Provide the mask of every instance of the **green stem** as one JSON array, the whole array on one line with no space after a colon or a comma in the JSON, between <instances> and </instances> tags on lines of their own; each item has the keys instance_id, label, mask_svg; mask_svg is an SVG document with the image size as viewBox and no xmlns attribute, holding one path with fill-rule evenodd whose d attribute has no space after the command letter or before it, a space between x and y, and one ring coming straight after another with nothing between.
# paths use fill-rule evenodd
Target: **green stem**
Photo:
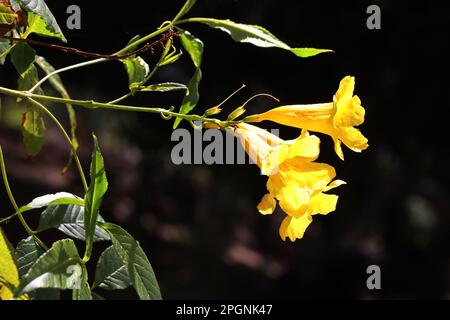
<instances>
[{"instance_id":1,"label":"green stem","mask_svg":"<svg viewBox=\"0 0 450 320\"><path fill-rule=\"evenodd\" d=\"M21 223L28 235L34 238L34 239L43 249L48 250L48 247L36 236L34 231L29 227L23 216L19 211L19 208L12 193L7 176L5 163L1 146L0 147L0 164L2 177L4 184L6 190L10 201L14 209L17 213L18 216Z\"/></svg>"},{"instance_id":2,"label":"green stem","mask_svg":"<svg viewBox=\"0 0 450 320\"><path fill-rule=\"evenodd\" d=\"M109 102L107 103L110 104L115 104L120 102L131 96L132 96L132 92L131 91L126 94L116 99Z\"/></svg>"},{"instance_id":3,"label":"green stem","mask_svg":"<svg viewBox=\"0 0 450 320\"><path fill-rule=\"evenodd\" d=\"M70 147L72 151L79 174L82 181L85 192L87 192L88 187L82 166L79 158L77 154L77 150L73 144L71 139L60 122L59 121L45 106L30 97L25 98L25 99L48 115L50 119L54 122Z\"/></svg>"},{"instance_id":4,"label":"green stem","mask_svg":"<svg viewBox=\"0 0 450 320\"><path fill-rule=\"evenodd\" d=\"M243 122L241 121L222 121L218 119L205 117L193 114L188 114L188 115L175 112L161 108L139 107L116 104L112 104L96 102L92 100L83 100L69 99L51 96L41 95L0 87L0 93L23 98L25 99L30 98L37 100L60 103L64 104L69 103L73 105L76 105L90 109L108 109L124 111L138 112L153 113L167 116L178 117L190 121L196 121L213 123L223 127L231 126Z\"/></svg>"}]
</instances>

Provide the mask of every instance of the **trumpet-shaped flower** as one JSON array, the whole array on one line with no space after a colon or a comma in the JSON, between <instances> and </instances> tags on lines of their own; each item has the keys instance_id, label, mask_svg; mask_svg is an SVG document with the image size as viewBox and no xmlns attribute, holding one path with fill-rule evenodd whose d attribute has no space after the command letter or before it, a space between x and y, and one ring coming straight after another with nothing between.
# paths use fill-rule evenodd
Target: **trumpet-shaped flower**
<instances>
[{"instance_id":1,"label":"trumpet-shaped flower","mask_svg":"<svg viewBox=\"0 0 450 320\"><path fill-rule=\"evenodd\" d=\"M361 105L361 101L358 97L353 95L355 84L355 77L347 76L341 80L339 88L333 98L333 102L328 103L301 105L291 105L278 107L261 114L251 116L246 119L252 122L259 122L264 120L268 120L289 126L306 129L312 131L324 133L332 137L334 141L336 153L343 161L344 157L341 146L341 141L354 152L360 152L368 147L367 138L354 126L359 126L364 122L365 110Z\"/></svg>"},{"instance_id":2,"label":"trumpet-shaped flower","mask_svg":"<svg viewBox=\"0 0 450 320\"><path fill-rule=\"evenodd\" d=\"M288 236L292 242L301 238L312 219L312 215L319 214L327 214L335 210L339 196L323 193L346 182L338 180L332 181L336 175L334 168L326 164L313 162L319 156L320 148L320 141L318 137L309 134L305 129L297 139L286 141L264 130L249 124L239 124L234 132L240 139L245 150L253 160L261 169L261 173L269 177L267 184L268 193L264 195L257 207L260 213L265 215L272 214L278 201L279 206L287 215L280 227L280 236L284 241Z\"/></svg>"}]
</instances>

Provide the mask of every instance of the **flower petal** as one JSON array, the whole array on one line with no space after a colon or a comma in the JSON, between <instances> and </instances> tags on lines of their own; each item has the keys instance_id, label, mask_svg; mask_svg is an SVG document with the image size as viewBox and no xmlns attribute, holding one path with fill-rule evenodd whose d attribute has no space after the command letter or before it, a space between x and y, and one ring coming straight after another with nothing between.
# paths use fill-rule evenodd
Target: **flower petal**
<instances>
[{"instance_id":1,"label":"flower petal","mask_svg":"<svg viewBox=\"0 0 450 320\"><path fill-rule=\"evenodd\" d=\"M339 129L339 138L347 147L356 152L360 152L368 147L368 140L358 129L351 127L344 127Z\"/></svg>"},{"instance_id":2,"label":"flower petal","mask_svg":"<svg viewBox=\"0 0 450 320\"><path fill-rule=\"evenodd\" d=\"M338 89L335 95L335 99L340 100L344 100L351 99L353 95L355 84L355 78L351 76L345 76L340 82L339 88Z\"/></svg>"},{"instance_id":3,"label":"flower petal","mask_svg":"<svg viewBox=\"0 0 450 320\"><path fill-rule=\"evenodd\" d=\"M344 127L359 126L364 122L365 110L361 105L360 99L356 96L355 96L348 100L336 100L336 113L333 119L333 123L335 127Z\"/></svg>"},{"instance_id":4,"label":"flower petal","mask_svg":"<svg viewBox=\"0 0 450 320\"><path fill-rule=\"evenodd\" d=\"M267 195L264 195L257 207L258 210L261 214L266 215L272 214L276 206L276 200L269 194L265 194Z\"/></svg>"},{"instance_id":5,"label":"flower petal","mask_svg":"<svg viewBox=\"0 0 450 320\"><path fill-rule=\"evenodd\" d=\"M303 236L305 231L309 225L312 221L312 216L305 214L298 218L294 218L289 216L284 219L281 224L279 230L280 236L284 242L288 236L293 243L297 239L301 239Z\"/></svg>"},{"instance_id":6,"label":"flower petal","mask_svg":"<svg viewBox=\"0 0 450 320\"><path fill-rule=\"evenodd\" d=\"M306 188L296 185L298 184L292 183L285 186L281 189L279 194L277 198L279 200L279 204L283 211L290 216L297 217L302 216L306 211L308 207L310 200L310 194Z\"/></svg>"},{"instance_id":7,"label":"flower petal","mask_svg":"<svg viewBox=\"0 0 450 320\"><path fill-rule=\"evenodd\" d=\"M336 210L337 200L338 202L338 195L326 194L320 192L315 195L311 197L311 200L308 209L308 213L312 215L319 214L325 215L331 212Z\"/></svg>"}]
</instances>

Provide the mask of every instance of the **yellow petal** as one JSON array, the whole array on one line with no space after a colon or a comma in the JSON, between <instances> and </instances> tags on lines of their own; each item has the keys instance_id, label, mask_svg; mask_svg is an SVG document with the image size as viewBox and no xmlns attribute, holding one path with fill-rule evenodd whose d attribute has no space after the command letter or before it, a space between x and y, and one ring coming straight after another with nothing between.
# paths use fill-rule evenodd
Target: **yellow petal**
<instances>
[{"instance_id":1,"label":"yellow petal","mask_svg":"<svg viewBox=\"0 0 450 320\"><path fill-rule=\"evenodd\" d=\"M325 215L331 212L336 210L337 200L338 202L338 195L326 194L320 192L315 195L312 196L311 199L308 209L308 213L312 215L319 214Z\"/></svg>"},{"instance_id":2,"label":"yellow petal","mask_svg":"<svg viewBox=\"0 0 450 320\"><path fill-rule=\"evenodd\" d=\"M308 207L310 200L310 195L307 189L299 186L293 182L292 184L285 186L280 192L278 198L280 207L286 214L290 216L297 217L302 216L306 211Z\"/></svg>"},{"instance_id":3,"label":"yellow petal","mask_svg":"<svg viewBox=\"0 0 450 320\"><path fill-rule=\"evenodd\" d=\"M341 160L344 160L344 155L342 150L341 141L335 137L333 137L334 143L334 148L335 152Z\"/></svg>"},{"instance_id":4,"label":"yellow petal","mask_svg":"<svg viewBox=\"0 0 450 320\"><path fill-rule=\"evenodd\" d=\"M272 214L276 206L276 200L269 194L265 194L267 195L264 195L261 201L258 205L257 208L260 213L264 215L267 215Z\"/></svg>"},{"instance_id":5,"label":"yellow petal","mask_svg":"<svg viewBox=\"0 0 450 320\"><path fill-rule=\"evenodd\" d=\"M350 99L353 95L355 84L355 78L351 76L346 76L340 81L340 85L334 97L338 100L344 99L342 100Z\"/></svg>"},{"instance_id":6,"label":"yellow petal","mask_svg":"<svg viewBox=\"0 0 450 320\"><path fill-rule=\"evenodd\" d=\"M333 180L336 175L335 169L330 165L322 163L308 162L297 158L286 161L280 168L280 174L285 181L294 181L303 187L305 187L311 190L320 190L324 188Z\"/></svg>"},{"instance_id":7,"label":"yellow petal","mask_svg":"<svg viewBox=\"0 0 450 320\"><path fill-rule=\"evenodd\" d=\"M360 99L356 96L355 96L348 100L336 100L336 113L333 119L333 123L335 127L347 127L358 126L364 122L365 110L361 105Z\"/></svg>"},{"instance_id":8,"label":"yellow petal","mask_svg":"<svg viewBox=\"0 0 450 320\"><path fill-rule=\"evenodd\" d=\"M346 182L342 180L334 180L334 181L330 183L327 187L326 187L321 191L325 192L340 186L346 184Z\"/></svg>"},{"instance_id":9,"label":"yellow petal","mask_svg":"<svg viewBox=\"0 0 450 320\"><path fill-rule=\"evenodd\" d=\"M303 236L305 231L309 225L312 221L312 216L305 214L298 218L294 218L289 216L284 219L281 224L279 230L280 237L285 241L287 237L293 242L297 239L301 239Z\"/></svg>"},{"instance_id":10,"label":"yellow petal","mask_svg":"<svg viewBox=\"0 0 450 320\"><path fill-rule=\"evenodd\" d=\"M360 152L368 147L368 140L358 129L351 127L346 127L344 128L340 128L339 133L339 138L347 147L356 152Z\"/></svg>"}]
</instances>

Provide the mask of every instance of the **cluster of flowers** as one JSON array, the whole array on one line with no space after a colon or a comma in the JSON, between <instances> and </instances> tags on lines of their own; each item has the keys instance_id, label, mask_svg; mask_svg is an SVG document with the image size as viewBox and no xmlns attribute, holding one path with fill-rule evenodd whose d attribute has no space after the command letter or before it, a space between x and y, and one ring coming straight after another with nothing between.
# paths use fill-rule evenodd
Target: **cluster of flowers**
<instances>
[{"instance_id":1,"label":"cluster of flowers","mask_svg":"<svg viewBox=\"0 0 450 320\"><path fill-rule=\"evenodd\" d=\"M344 159L341 143L356 152L360 152L368 147L368 141L356 127L364 122L365 109L361 105L359 97L353 95L355 83L354 77L346 76L341 82L332 102L319 104L299 105L293 105L278 107L261 114L253 115L246 118L244 123L237 125L234 132L251 158L260 168L262 174L268 176L267 188L268 193L264 195L257 208L261 214L267 215L273 213L277 202L286 215L279 229L279 234L284 241L287 237L292 241L302 238L306 229L312 221L312 216L318 214L326 215L336 209L338 195L325 193L345 183L341 180L334 180L336 173L334 168L328 164L315 162L320 152L320 140L317 136L309 134L309 130L330 135L334 141L334 149L339 158ZM260 122L266 120L272 121L282 125L294 127L303 129L300 136L296 139L292 140L284 140L265 130L251 124L247 122Z\"/></svg>"}]
</instances>

